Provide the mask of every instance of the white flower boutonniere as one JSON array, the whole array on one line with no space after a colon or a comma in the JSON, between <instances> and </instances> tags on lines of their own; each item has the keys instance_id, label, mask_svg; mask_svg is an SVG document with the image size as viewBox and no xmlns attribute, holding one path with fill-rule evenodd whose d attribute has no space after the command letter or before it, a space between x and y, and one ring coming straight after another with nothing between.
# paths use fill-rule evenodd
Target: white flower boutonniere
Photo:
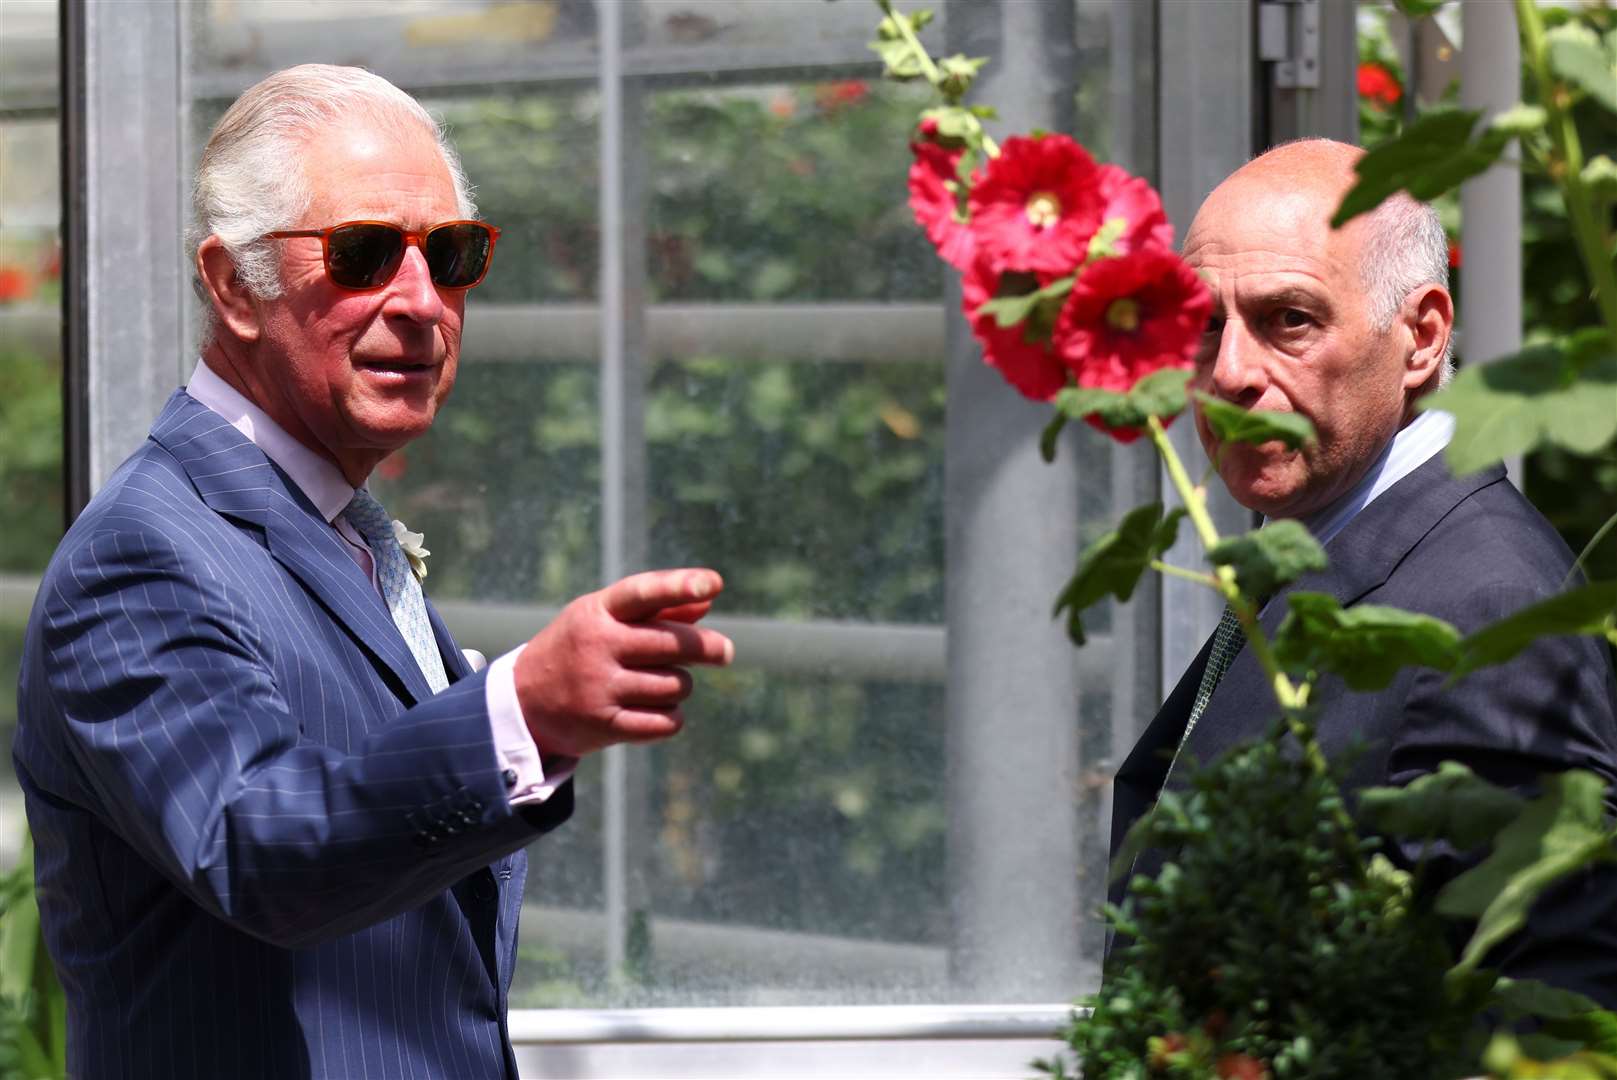
<instances>
[{"instance_id":1,"label":"white flower boutonniere","mask_svg":"<svg viewBox=\"0 0 1617 1080\"><path fill-rule=\"evenodd\" d=\"M423 546L424 534L409 531L401 520L394 519L392 523L395 537L407 558L412 572L418 582L424 581L428 573L425 560L432 553Z\"/></svg>"}]
</instances>

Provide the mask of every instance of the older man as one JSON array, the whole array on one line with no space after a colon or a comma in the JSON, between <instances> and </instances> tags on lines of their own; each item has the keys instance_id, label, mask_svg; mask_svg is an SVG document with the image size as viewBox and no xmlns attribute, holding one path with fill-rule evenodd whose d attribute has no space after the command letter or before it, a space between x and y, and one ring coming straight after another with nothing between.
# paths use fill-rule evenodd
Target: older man
<instances>
[{"instance_id":1,"label":"older man","mask_svg":"<svg viewBox=\"0 0 1617 1080\"><path fill-rule=\"evenodd\" d=\"M1507 481L1502 466L1456 479L1441 461L1453 421L1439 412L1416 413L1416 401L1446 379L1452 318L1443 230L1431 209L1401 196L1336 232L1327 223L1354 178L1357 148L1313 139L1272 150L1234 173L1205 201L1186 236L1185 257L1209 279L1215 306L1198 361L1195 387L1242 408L1296 412L1313 421L1318 444L1290 452L1279 443L1223 445L1198 416L1197 432L1236 501L1271 518L1298 518L1324 543L1331 567L1292 586L1331 593L1343 604L1376 603L1425 612L1470 631L1561 590L1573 558L1553 530ZM1359 748L1347 777L1350 787L1407 783L1453 758L1499 784L1531 791L1542 773L1579 766L1617 783L1617 691L1608 650L1594 638L1541 640L1509 664L1484 670L1450 688L1440 671L1407 668L1382 693L1353 695L1329 679L1316 692L1319 739L1329 755ZM1261 737L1275 711L1262 673L1228 617L1161 708L1116 777L1112 849L1168 782L1176 752L1207 761L1239 742ZM1583 878L1542 901L1525 932L1502 948L1496 959L1513 974L1543 978L1617 1005L1617 891ZM1427 853L1426 882L1439 885L1465 865L1453 852ZM1283 594L1266 605L1261 621L1272 636L1287 608ZM1422 853L1411 845L1396 853L1411 862ZM1148 873L1160 864L1154 856L1138 866Z\"/></svg>"},{"instance_id":2,"label":"older man","mask_svg":"<svg viewBox=\"0 0 1617 1080\"><path fill-rule=\"evenodd\" d=\"M505 1023L526 865L523 847L571 813L570 773L579 756L614 743L658 739L678 730L692 663L728 663L731 643L696 624L722 584L706 569L642 574L575 601L524 646L475 674L422 594L389 517L364 485L377 462L427 431L454 383L466 293L487 272L498 232L475 220L459 165L428 113L386 81L357 69L308 65L275 74L247 91L221 119L202 157L196 188L196 272L211 315L201 362L134 453L77 519L45 574L26 637L15 756L35 837L41 920L68 999L69 1072L82 1077L516 1077Z\"/></svg>"}]
</instances>

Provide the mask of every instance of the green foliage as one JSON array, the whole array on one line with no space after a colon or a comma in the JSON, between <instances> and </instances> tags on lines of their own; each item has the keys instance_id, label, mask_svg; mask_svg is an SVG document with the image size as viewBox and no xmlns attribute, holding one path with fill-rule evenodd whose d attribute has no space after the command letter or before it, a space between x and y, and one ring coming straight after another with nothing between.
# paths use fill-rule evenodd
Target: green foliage
<instances>
[{"instance_id":1,"label":"green foliage","mask_svg":"<svg viewBox=\"0 0 1617 1080\"><path fill-rule=\"evenodd\" d=\"M1231 567L1235 572L1237 584L1247 597L1256 599L1274 595L1281 587L1308 572L1326 569L1327 560L1323 549L1304 526L1294 520L1277 520L1241 536L1227 538L1207 551L1207 558L1216 565Z\"/></svg>"},{"instance_id":2,"label":"green foliage","mask_svg":"<svg viewBox=\"0 0 1617 1080\"><path fill-rule=\"evenodd\" d=\"M1060 391L1053 402L1056 413L1041 435L1041 452L1046 462L1054 460L1058 436L1069 420L1079 420L1093 416L1111 428L1141 428L1153 416L1166 420L1183 411L1187 403L1186 389L1192 373L1183 369L1163 368L1140 380L1125 394L1102 389L1070 386Z\"/></svg>"},{"instance_id":3,"label":"green foliage","mask_svg":"<svg viewBox=\"0 0 1617 1080\"><path fill-rule=\"evenodd\" d=\"M1466 637L1459 645L1459 657L1453 671L1456 679L1479 668L1508 661L1539 637L1566 634L1604 634L1609 637L1617 632L1617 581L1599 581L1563 593L1525 608Z\"/></svg>"},{"instance_id":4,"label":"green foliage","mask_svg":"<svg viewBox=\"0 0 1617 1080\"><path fill-rule=\"evenodd\" d=\"M900 81L909 81L923 77L926 72L925 53L914 46L914 36L933 20L933 13L928 9L920 9L909 15L894 12L890 5L883 4L883 9L887 15L878 26L877 39L868 45L883 60L885 77Z\"/></svg>"},{"instance_id":5,"label":"green foliage","mask_svg":"<svg viewBox=\"0 0 1617 1080\"><path fill-rule=\"evenodd\" d=\"M1486 843L1518 816L1526 802L1522 797L1479 778L1469 768L1455 761L1441 762L1436 770L1403 787L1371 787L1358 792L1358 811L1373 827L1391 835L1429 840L1438 839L1450 841L1458 850L1467 851Z\"/></svg>"},{"instance_id":6,"label":"green foliage","mask_svg":"<svg viewBox=\"0 0 1617 1080\"><path fill-rule=\"evenodd\" d=\"M1151 1036L1205 1032L1218 1044L1215 1054L1241 1052L1265 1062L1275 1078L1439 1077L1468 1075L1463 1050L1470 1012L1446 992L1441 978L1447 957L1439 922L1412 898L1408 876L1376 856L1365 861L1363 843L1341 816L1343 804L1337 785L1274 738L1233 751L1211 767L1192 771L1188 791L1169 791L1138 827L1144 842L1170 859L1154 880L1135 878L1123 910L1114 913L1120 936L1112 970L1099 993L1081 1003L1095 1008L1091 1020L1077 1020L1071 1037L1084 1078L1147 1077L1145 1069Z\"/></svg>"},{"instance_id":7,"label":"green foliage","mask_svg":"<svg viewBox=\"0 0 1617 1080\"><path fill-rule=\"evenodd\" d=\"M1521 815L1500 831L1493 850L1485 860L1448 883L1438 895L1437 910L1445 915L1478 919L1476 929L1454 970L1462 973L1475 967L1489 950L1522 927L1531 904L1551 885L1594 863L1617 861L1611 846L1614 834L1606 822L1603 802L1604 784L1599 776L1578 769L1544 778L1544 793L1529 802Z\"/></svg>"},{"instance_id":8,"label":"green foliage","mask_svg":"<svg viewBox=\"0 0 1617 1080\"><path fill-rule=\"evenodd\" d=\"M63 531L63 504L62 433L60 365L57 361L14 346L0 347L0 504L8 508L6 526L0 538L0 571L42 571Z\"/></svg>"},{"instance_id":9,"label":"green foliage","mask_svg":"<svg viewBox=\"0 0 1617 1080\"><path fill-rule=\"evenodd\" d=\"M1617 111L1617 61L1608 42L1604 42L1592 29L1582 23L1571 22L1548 31L1545 35L1550 66L1555 75L1587 94L1607 110Z\"/></svg>"},{"instance_id":10,"label":"green foliage","mask_svg":"<svg viewBox=\"0 0 1617 1080\"><path fill-rule=\"evenodd\" d=\"M1617 435L1617 357L1605 351L1602 330L1585 330L1562 342L1531 347L1511 357L1461 370L1446 389L1421 400L1420 408L1450 411L1458 421L1455 436L1445 452L1448 463L1456 473L1470 473L1500 460L1547 444L1581 454L1597 452Z\"/></svg>"},{"instance_id":11,"label":"green foliage","mask_svg":"<svg viewBox=\"0 0 1617 1080\"><path fill-rule=\"evenodd\" d=\"M1434 14L1442 7L1446 0L1394 0L1394 4L1400 12L1411 19L1424 17Z\"/></svg>"},{"instance_id":12,"label":"green foliage","mask_svg":"<svg viewBox=\"0 0 1617 1080\"><path fill-rule=\"evenodd\" d=\"M32 841L26 839L17 866L0 878L0 1076L45 1080L66 1077L66 1007L64 994L45 950L33 887Z\"/></svg>"},{"instance_id":13,"label":"green foliage","mask_svg":"<svg viewBox=\"0 0 1617 1080\"><path fill-rule=\"evenodd\" d=\"M1058 597L1053 614L1067 613L1067 632L1074 644L1081 646L1086 642L1081 619L1081 611L1110 596L1127 602L1152 560L1159 558L1175 541L1180 520L1186 515L1182 508L1175 508L1164 515L1162 503L1151 503L1131 510L1116 529L1095 540L1080 555L1077 569Z\"/></svg>"},{"instance_id":14,"label":"green foliage","mask_svg":"<svg viewBox=\"0 0 1617 1080\"><path fill-rule=\"evenodd\" d=\"M1452 625L1432 617L1385 606L1362 604L1344 609L1332 595L1314 592L1295 592L1288 597L1289 611L1277 633L1273 651L1283 670L1301 675L1329 672L1340 676L1350 689L1361 692L1382 689L1406 666L1421 665L1448 671L1455 663L1460 636Z\"/></svg>"},{"instance_id":15,"label":"green foliage","mask_svg":"<svg viewBox=\"0 0 1617 1080\"><path fill-rule=\"evenodd\" d=\"M1316 438L1312 422L1298 413L1244 409L1199 391L1196 396L1204 420L1223 443L1238 442L1260 444L1274 440L1280 441L1290 449L1297 449Z\"/></svg>"},{"instance_id":16,"label":"green foliage","mask_svg":"<svg viewBox=\"0 0 1617 1080\"><path fill-rule=\"evenodd\" d=\"M1527 1080L1531 1078L1552 1078L1556 1080L1614 1080L1617 1076L1617 1057L1594 1052L1575 1052L1559 1057L1553 1051L1565 1048L1530 1036L1522 1037L1500 1032L1492 1037L1483 1055L1483 1062L1491 1075L1511 1080ZM1551 1060L1541 1060L1531 1056L1534 1051ZM1551 1053L1543 1054L1542 1049L1548 1049Z\"/></svg>"},{"instance_id":17,"label":"green foliage","mask_svg":"<svg viewBox=\"0 0 1617 1080\"><path fill-rule=\"evenodd\" d=\"M1059 313L1074 285L1076 275L1067 275L1041 287L1033 287L1036 283L1029 281L1030 290L1022 293L998 296L983 303L977 310L978 315L991 315L1000 329L1007 329L1025 322L1029 324L1023 335L1029 340L1047 339Z\"/></svg>"},{"instance_id":18,"label":"green foliage","mask_svg":"<svg viewBox=\"0 0 1617 1080\"><path fill-rule=\"evenodd\" d=\"M1450 190L1471 177L1480 174L1496 162L1511 139L1507 133L1489 126L1473 139L1472 133L1482 112L1443 107L1426 113L1395 137L1368 151L1355 166L1359 180L1346 195L1332 219L1332 227L1339 227L1360 214L1368 212L1397 191L1405 190L1418 199L1429 200Z\"/></svg>"}]
</instances>

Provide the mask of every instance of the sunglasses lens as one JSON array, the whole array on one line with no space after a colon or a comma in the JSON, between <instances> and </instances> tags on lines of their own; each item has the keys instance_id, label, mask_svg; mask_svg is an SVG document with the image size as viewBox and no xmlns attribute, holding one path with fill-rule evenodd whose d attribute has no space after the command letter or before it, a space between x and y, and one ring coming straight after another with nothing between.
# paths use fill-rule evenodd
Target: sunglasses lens
<instances>
[{"instance_id":1,"label":"sunglasses lens","mask_svg":"<svg viewBox=\"0 0 1617 1080\"><path fill-rule=\"evenodd\" d=\"M356 289L374 288L386 283L396 271L402 259L405 245L402 231L383 224L366 223L338 227L332 231L327 242L327 265L332 281L341 286Z\"/></svg>"},{"instance_id":2,"label":"sunglasses lens","mask_svg":"<svg viewBox=\"0 0 1617 1080\"><path fill-rule=\"evenodd\" d=\"M480 223L458 223L437 227L427 234L424 247L424 255L434 283L443 288L466 288L476 284L486 272L492 251L493 239L490 228Z\"/></svg>"}]
</instances>

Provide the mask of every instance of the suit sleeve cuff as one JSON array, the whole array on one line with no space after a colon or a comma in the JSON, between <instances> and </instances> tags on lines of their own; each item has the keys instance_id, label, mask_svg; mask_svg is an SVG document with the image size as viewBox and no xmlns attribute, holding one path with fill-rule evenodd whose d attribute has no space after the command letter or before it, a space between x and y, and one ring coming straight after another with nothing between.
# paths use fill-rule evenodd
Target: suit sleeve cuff
<instances>
[{"instance_id":1,"label":"suit sleeve cuff","mask_svg":"<svg viewBox=\"0 0 1617 1080\"><path fill-rule=\"evenodd\" d=\"M527 727L515 689L514 672L515 663L525 644L495 659L489 666L485 687L486 701L498 764L509 802L514 807L541 803L550 798L576 769L578 759L559 755L542 756Z\"/></svg>"}]
</instances>

